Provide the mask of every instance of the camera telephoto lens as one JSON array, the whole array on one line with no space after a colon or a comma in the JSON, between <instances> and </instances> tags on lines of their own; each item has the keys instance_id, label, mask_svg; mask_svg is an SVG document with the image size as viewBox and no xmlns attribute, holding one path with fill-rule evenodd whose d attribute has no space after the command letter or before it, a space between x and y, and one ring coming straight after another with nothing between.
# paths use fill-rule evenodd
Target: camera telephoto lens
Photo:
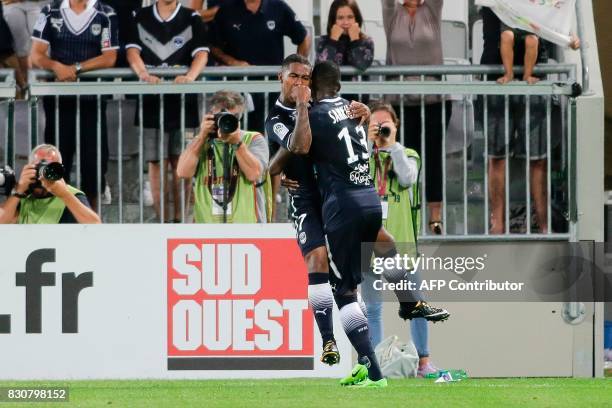
<instances>
[{"instance_id":1,"label":"camera telephoto lens","mask_svg":"<svg viewBox=\"0 0 612 408\"><path fill-rule=\"evenodd\" d=\"M391 128L384 126L379 126L378 133L381 137L389 137L391 134Z\"/></svg>"},{"instance_id":2,"label":"camera telephoto lens","mask_svg":"<svg viewBox=\"0 0 612 408\"><path fill-rule=\"evenodd\" d=\"M223 134L229 134L234 132L238 129L239 123L238 118L229 112L221 112L215 115L215 121L219 130Z\"/></svg>"},{"instance_id":3,"label":"camera telephoto lens","mask_svg":"<svg viewBox=\"0 0 612 408\"><path fill-rule=\"evenodd\" d=\"M8 166L0 166L0 194L9 195L16 183L16 179L15 174L11 167L7 165Z\"/></svg>"},{"instance_id":4,"label":"camera telephoto lens","mask_svg":"<svg viewBox=\"0 0 612 408\"><path fill-rule=\"evenodd\" d=\"M41 162L39 166L38 172L39 176L43 176L46 179L52 181L56 181L63 178L64 174L64 167L61 163L55 162L49 163L45 163Z\"/></svg>"}]
</instances>

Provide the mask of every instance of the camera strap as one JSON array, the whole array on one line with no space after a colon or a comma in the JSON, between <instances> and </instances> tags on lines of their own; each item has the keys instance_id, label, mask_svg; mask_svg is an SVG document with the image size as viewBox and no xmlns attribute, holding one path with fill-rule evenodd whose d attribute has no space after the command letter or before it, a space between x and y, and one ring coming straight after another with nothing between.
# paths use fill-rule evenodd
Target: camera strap
<instances>
[{"instance_id":1,"label":"camera strap","mask_svg":"<svg viewBox=\"0 0 612 408\"><path fill-rule=\"evenodd\" d=\"M223 197L220 201L213 193L213 179L218 180L217 173L217 162L215 153L214 142L210 142L208 148L207 157L208 161L207 166L208 172L207 183L207 187L212 199L217 205L223 209L224 215L224 222L226 221L227 209L229 204L233 200L236 190L239 173L238 165L233 150L227 144L223 143L223 174L220 178L223 185Z\"/></svg>"},{"instance_id":2,"label":"camera strap","mask_svg":"<svg viewBox=\"0 0 612 408\"><path fill-rule=\"evenodd\" d=\"M391 165L391 159L390 155L385 159L384 170L381 162L379 152L379 148L375 146L374 151L374 156L376 171L376 178L378 186L378 195L382 197L386 196L386 190L389 170Z\"/></svg>"}]
</instances>

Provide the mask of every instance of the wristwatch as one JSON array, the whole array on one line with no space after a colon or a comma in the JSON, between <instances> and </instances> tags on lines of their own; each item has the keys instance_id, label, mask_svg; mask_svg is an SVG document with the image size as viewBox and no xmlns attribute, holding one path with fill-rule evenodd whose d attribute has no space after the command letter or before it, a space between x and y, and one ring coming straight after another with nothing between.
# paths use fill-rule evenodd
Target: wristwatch
<instances>
[{"instance_id":1,"label":"wristwatch","mask_svg":"<svg viewBox=\"0 0 612 408\"><path fill-rule=\"evenodd\" d=\"M236 151L237 150L241 147L241 146L243 143L242 139L241 141L240 141L237 143L233 145Z\"/></svg>"},{"instance_id":2,"label":"wristwatch","mask_svg":"<svg viewBox=\"0 0 612 408\"><path fill-rule=\"evenodd\" d=\"M76 74L78 75L82 71L82 67L80 63L81 62L77 62L75 65Z\"/></svg>"},{"instance_id":3,"label":"wristwatch","mask_svg":"<svg viewBox=\"0 0 612 408\"><path fill-rule=\"evenodd\" d=\"M11 191L11 196L13 196L22 199L27 197L27 194L23 193L19 193L14 187Z\"/></svg>"}]
</instances>

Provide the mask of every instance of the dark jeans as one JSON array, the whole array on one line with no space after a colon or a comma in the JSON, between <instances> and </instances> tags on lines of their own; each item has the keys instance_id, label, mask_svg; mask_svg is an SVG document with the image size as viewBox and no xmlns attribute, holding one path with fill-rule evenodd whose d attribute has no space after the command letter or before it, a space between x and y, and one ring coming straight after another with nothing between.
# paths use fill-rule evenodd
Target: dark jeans
<instances>
[{"instance_id":1,"label":"dark jeans","mask_svg":"<svg viewBox=\"0 0 612 408\"><path fill-rule=\"evenodd\" d=\"M102 98L100 116L98 120L96 99L82 98L80 102L80 136L81 188L87 196L92 196L98 193L97 176L97 123L101 124L101 182L100 187L104 189L108 158L108 147L106 123L106 102ZM55 97L51 96L43 98L46 121L44 136L45 143L56 145L59 140L59 149L61 153L66 175L63 179L70 184L70 174L73 164L76 160L76 118L77 106L76 97L64 96L59 98L59 133L56 137Z\"/></svg>"},{"instance_id":2,"label":"dark jeans","mask_svg":"<svg viewBox=\"0 0 612 408\"><path fill-rule=\"evenodd\" d=\"M265 94L261 93L252 93L251 96L252 96L255 110L252 112L248 113L248 128L249 130L261 132L263 134L265 130L265 122L267 115L265 111ZM268 93L268 113L271 111L279 96L279 93Z\"/></svg>"},{"instance_id":3,"label":"dark jeans","mask_svg":"<svg viewBox=\"0 0 612 408\"><path fill-rule=\"evenodd\" d=\"M425 194L427 202L441 202L443 197L442 190L442 136L443 132L442 125L442 102L425 105L425 177L426 183ZM421 145L421 105L415 106L404 106L404 111L403 118L400 119L404 128L404 145L417 151L421 157L423 157ZM446 127L448 128L452 112L452 101L446 101ZM399 117L400 113L400 106L394 107Z\"/></svg>"}]
</instances>

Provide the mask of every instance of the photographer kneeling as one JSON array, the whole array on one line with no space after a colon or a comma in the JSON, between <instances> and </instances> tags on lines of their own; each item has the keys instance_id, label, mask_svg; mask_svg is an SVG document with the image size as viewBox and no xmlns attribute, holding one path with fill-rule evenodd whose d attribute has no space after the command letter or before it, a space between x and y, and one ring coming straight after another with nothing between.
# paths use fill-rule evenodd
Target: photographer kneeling
<instances>
[{"instance_id":1,"label":"photographer kneeling","mask_svg":"<svg viewBox=\"0 0 612 408\"><path fill-rule=\"evenodd\" d=\"M238 93L230 91L220 91L214 94L210 102L211 110L203 119L200 128L200 132L181 155L177 167L178 177L189 179L196 176L193 192L195 196L194 217L197 223L266 223L268 204L264 187L269 156L268 146L265 138L258 132L240 130L239 120L244 110L244 100Z\"/></svg>"},{"instance_id":2,"label":"photographer kneeling","mask_svg":"<svg viewBox=\"0 0 612 408\"><path fill-rule=\"evenodd\" d=\"M101 222L100 218L91 208L84 193L69 185L63 180L64 170L59 150L53 145L44 144L35 147L30 155L29 162L23 169L18 181L12 189L8 198L0 209L0 224L14 223L25 224L63 224L70 223L93 224Z\"/></svg>"}]
</instances>

